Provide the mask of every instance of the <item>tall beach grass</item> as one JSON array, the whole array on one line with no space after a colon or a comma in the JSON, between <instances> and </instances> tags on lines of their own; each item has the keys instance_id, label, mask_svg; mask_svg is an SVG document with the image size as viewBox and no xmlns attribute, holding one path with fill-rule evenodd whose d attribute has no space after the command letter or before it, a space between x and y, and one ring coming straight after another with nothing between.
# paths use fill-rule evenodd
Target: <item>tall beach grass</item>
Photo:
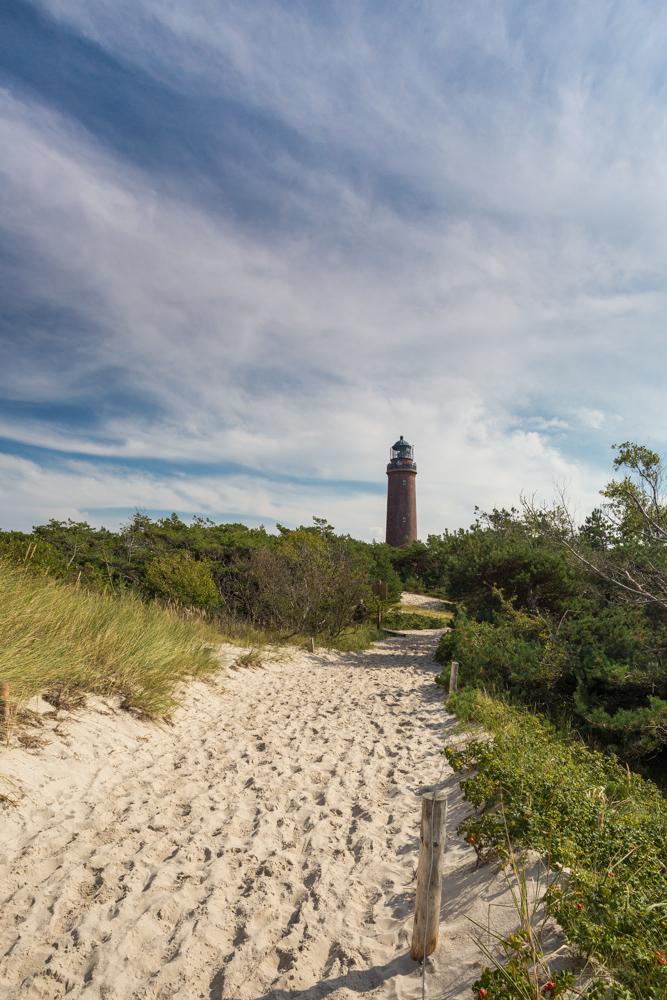
<instances>
[{"instance_id":1,"label":"tall beach grass","mask_svg":"<svg viewBox=\"0 0 667 1000\"><path fill-rule=\"evenodd\" d=\"M199 676L217 668L213 649L223 640L219 630L203 619L184 620L172 610L143 602L132 595L117 596L93 592L21 570L0 561L0 678L10 681L11 703L19 704L47 689L82 690L108 695L117 694L123 698L123 705L149 717L168 717L176 705L175 692L178 682L187 676Z\"/></svg>"}]
</instances>

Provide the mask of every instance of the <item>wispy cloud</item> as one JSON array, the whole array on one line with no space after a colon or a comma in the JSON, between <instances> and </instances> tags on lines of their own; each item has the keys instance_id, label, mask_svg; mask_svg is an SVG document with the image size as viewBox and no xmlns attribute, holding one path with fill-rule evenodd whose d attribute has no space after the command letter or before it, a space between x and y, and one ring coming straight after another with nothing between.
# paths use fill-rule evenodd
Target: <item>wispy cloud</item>
<instances>
[{"instance_id":1,"label":"wispy cloud","mask_svg":"<svg viewBox=\"0 0 667 1000\"><path fill-rule=\"evenodd\" d=\"M169 508L300 522L319 512L355 534L370 537L382 523L384 464L389 444L402 432L417 446L421 534L470 522L473 505L512 504L521 489L550 491L552 479L568 476L588 507L604 481L611 440L637 437L665 447L663 391L667 198L662 50L667 14L649 3L566 5L503 3L381 5L377 3L134 3L94 4L87 0L7 0L0 15L6 41L0 52L0 285L3 303L0 429L7 454L2 504L5 527L25 522L28 511Z\"/></svg>"}]
</instances>

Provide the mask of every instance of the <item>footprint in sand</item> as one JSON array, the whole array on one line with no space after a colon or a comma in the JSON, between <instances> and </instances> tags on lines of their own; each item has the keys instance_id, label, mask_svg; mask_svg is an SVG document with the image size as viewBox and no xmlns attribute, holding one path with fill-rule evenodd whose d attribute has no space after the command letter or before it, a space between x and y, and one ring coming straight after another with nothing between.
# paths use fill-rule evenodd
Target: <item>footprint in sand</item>
<instances>
[{"instance_id":1,"label":"footprint in sand","mask_svg":"<svg viewBox=\"0 0 667 1000\"><path fill-rule=\"evenodd\" d=\"M0 996L5 1000L278 1000L341 1000L369 993L387 1000L411 1000L421 996L420 968L409 959L420 809L417 791L432 784L441 772L442 726L448 723L431 658L440 633L422 633L389 639L362 653L267 657L262 671L241 668L229 674L224 693L211 684L191 683L172 729L161 731L119 712L84 711L70 720L67 747L54 735L50 744L30 753L13 748L0 751L0 774L13 775L22 798L20 808L3 813L3 856L0 860ZM486 926L491 900L502 925L503 884L495 872L474 869L473 850L453 836L445 860L457 897L442 894L441 945L428 969L433 994L451 1000L467 997L479 970L479 954L469 936L468 914ZM460 792L448 769L451 812L460 817ZM230 664L240 653L230 647L223 656Z\"/></svg>"}]
</instances>

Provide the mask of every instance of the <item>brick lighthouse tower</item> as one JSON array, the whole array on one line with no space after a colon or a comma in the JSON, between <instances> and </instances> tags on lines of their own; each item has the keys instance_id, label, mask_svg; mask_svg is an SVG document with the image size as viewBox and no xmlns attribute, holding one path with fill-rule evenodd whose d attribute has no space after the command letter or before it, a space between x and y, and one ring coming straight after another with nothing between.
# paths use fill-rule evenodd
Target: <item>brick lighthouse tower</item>
<instances>
[{"instance_id":1,"label":"brick lighthouse tower","mask_svg":"<svg viewBox=\"0 0 667 1000\"><path fill-rule=\"evenodd\" d=\"M390 461L387 466L388 485L386 535L386 542L393 547L402 547L417 539L417 527L415 481L417 470L413 457L413 449L402 436L390 449Z\"/></svg>"}]
</instances>

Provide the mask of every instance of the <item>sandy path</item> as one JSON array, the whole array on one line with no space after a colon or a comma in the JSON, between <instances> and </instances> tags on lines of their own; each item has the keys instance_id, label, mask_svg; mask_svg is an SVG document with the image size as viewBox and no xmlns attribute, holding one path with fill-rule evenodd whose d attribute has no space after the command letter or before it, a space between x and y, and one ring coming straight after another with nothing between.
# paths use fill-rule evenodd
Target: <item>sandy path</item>
<instances>
[{"instance_id":1,"label":"sandy path","mask_svg":"<svg viewBox=\"0 0 667 1000\"><path fill-rule=\"evenodd\" d=\"M400 604L407 607L418 607L425 610L446 611L451 611L452 605L435 598L431 598L424 595L415 594L410 592L402 592L400 600Z\"/></svg>"},{"instance_id":2,"label":"sandy path","mask_svg":"<svg viewBox=\"0 0 667 1000\"><path fill-rule=\"evenodd\" d=\"M101 704L72 718L48 746L32 752L15 749L0 753L0 773L14 776L21 798L20 809L4 809L0 872L0 995L6 998L58 998L284 1000L373 996L405 1000L421 996L421 968L409 959L420 804L418 796L440 774L444 715L441 690L434 685L432 655L439 633L415 633L383 642L367 653L315 656L303 654L230 673L215 684L192 683L173 729L157 730ZM488 869L474 872L474 854L452 833L466 808L451 777L449 839L440 946L427 971L427 996L470 998L469 986L479 973L479 953L470 940L466 913L485 923L494 904L502 924L508 921L501 880Z\"/></svg>"}]
</instances>

